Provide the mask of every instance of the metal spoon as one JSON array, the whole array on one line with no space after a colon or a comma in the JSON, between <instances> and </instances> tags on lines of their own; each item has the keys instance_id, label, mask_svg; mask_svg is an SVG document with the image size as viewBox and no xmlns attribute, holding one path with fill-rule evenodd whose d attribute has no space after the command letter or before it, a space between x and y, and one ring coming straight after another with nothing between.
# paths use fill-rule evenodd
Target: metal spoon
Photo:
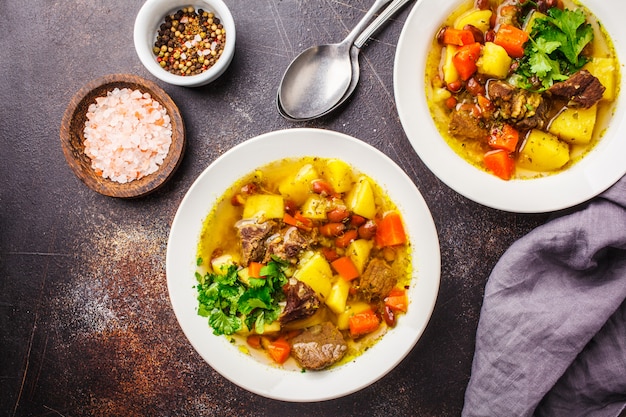
<instances>
[{"instance_id":1,"label":"metal spoon","mask_svg":"<svg viewBox=\"0 0 626 417\"><path fill-rule=\"evenodd\" d=\"M350 53L352 65L352 75L350 83L346 92L340 100L329 109L324 111L320 114L304 118L300 117L296 118L286 113L281 104L280 91L278 93L276 103L279 114L290 121L305 121L310 120L324 116L333 111L347 100L355 90L358 83L359 75L358 55L361 49L351 46Z\"/></svg>"},{"instance_id":2,"label":"metal spoon","mask_svg":"<svg viewBox=\"0 0 626 417\"><path fill-rule=\"evenodd\" d=\"M337 44L329 44L312 47L304 51L294 59L288 67L282 79L278 90L280 105L285 113L296 119L304 119L321 114L340 100L349 87L352 77L352 68L350 50L355 40L375 14L387 4L390 0L376 0L373 5L343 41Z\"/></svg>"},{"instance_id":3,"label":"metal spoon","mask_svg":"<svg viewBox=\"0 0 626 417\"><path fill-rule=\"evenodd\" d=\"M360 75L360 70L358 58L361 49L370 37L386 23L395 13L412 0L393 0L377 18L368 25L358 37L350 49L351 73L352 74L349 86L343 96L334 104L329 108L317 115L313 115L305 118L301 117L294 117L287 113L282 106L281 93L280 88L277 96L277 105L278 111L283 117L292 121L305 121L324 116L341 106L352 94L356 88Z\"/></svg>"}]
</instances>

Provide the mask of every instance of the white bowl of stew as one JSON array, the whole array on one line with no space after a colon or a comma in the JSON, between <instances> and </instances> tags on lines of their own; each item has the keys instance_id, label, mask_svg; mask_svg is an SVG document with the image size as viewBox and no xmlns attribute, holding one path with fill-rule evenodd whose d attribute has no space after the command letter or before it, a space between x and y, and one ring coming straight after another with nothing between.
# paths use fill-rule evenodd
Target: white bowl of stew
<instances>
[{"instance_id":1,"label":"white bowl of stew","mask_svg":"<svg viewBox=\"0 0 626 417\"><path fill-rule=\"evenodd\" d=\"M252 392L269 398L294 402L322 401L347 395L368 386L384 376L406 357L420 338L430 318L438 293L440 274L440 254L437 233L427 205L413 182L390 158L368 144L345 134L319 129L289 129L265 134L249 140L233 148L212 163L196 180L182 201L172 225L167 251L167 282L172 305L183 332L205 361L228 380ZM301 229L317 235L316 241L290 260L289 287L299 280L310 285L322 302L316 312L325 311L324 326L333 325L358 351L349 350L340 361L318 370L292 356L278 363L267 347L248 344L249 335L267 337L268 343L280 337L286 339L295 352L297 337L317 325L306 317L286 324L281 320L279 330L266 321L263 333L248 330L256 325L250 323L231 335L213 334L219 325L209 324L208 313L200 308L198 286L207 271L215 272L216 265L234 265L238 279L251 286L251 278L260 276L252 272L252 262L240 259L238 229L255 217L255 224L285 223L283 230L294 230L288 214L305 222L310 218L312 228ZM399 278L394 290L400 288L406 298L406 312L396 314L392 324L378 313L378 327L372 328L369 333L352 335L352 326L342 325L330 288L311 283L304 271L329 271L332 264L332 276L316 272L333 287L350 282L353 290L339 309L342 314L363 305L356 282L363 284L368 263L401 265ZM349 228L357 213L376 219L379 232L383 227L380 218L395 212L402 220L405 239L378 241L378 233L368 236L357 234L350 241L369 242L368 262L360 266L359 277L348 278L327 255L327 249L337 250L339 256L354 258L339 242L347 233L325 235L322 229L331 208L344 201L351 214L343 223ZM363 183L364 179L376 190L373 202L377 212L360 211L348 191ZM258 212L257 204L248 204L255 196L275 202L278 198L277 215L265 205L260 218L246 213ZM341 165L350 169L346 188L330 179ZM302 196L290 186L301 184L301 178L308 187ZM319 186L318 179L327 180L334 192ZM317 259L315 265L327 264L322 268L309 268L311 259ZM382 306L381 299L371 298L371 305ZM312 169L317 173L312 177L302 174ZM324 207L312 215L309 207ZM261 269L262 280L270 275ZM271 240L263 238L264 246ZM258 262L270 264L259 257ZM317 321L317 312L311 318Z\"/></svg>"},{"instance_id":2,"label":"white bowl of stew","mask_svg":"<svg viewBox=\"0 0 626 417\"><path fill-rule=\"evenodd\" d=\"M483 59L487 50L507 50L493 36L506 24L528 34L522 50L529 57L526 47L543 36L540 25L534 33L531 15L526 9L509 21L504 20L500 5L511 6L514 2L490 1L469 2L423 0L411 11L399 40L394 67L394 91L400 118L408 138L418 154L432 172L451 188L468 198L489 207L512 212L547 212L567 208L588 200L608 188L626 173L626 167L621 156L626 150L624 115L626 111L622 91L624 86L623 63L626 56L626 29L618 17L626 11L625 5L592 0L575 4L567 0L537 2L546 5L555 5L561 11L583 11L594 38L578 56L586 56L588 60L582 67L574 69L562 79L555 76L552 82L541 83L550 76L520 78L519 75L531 59L514 57L515 53L507 51L509 62L502 74L488 66L492 59ZM480 47L474 71L470 68L467 75L457 74L459 83L455 84L453 71L448 71L452 58L461 48L468 50L469 46L449 45L459 32L450 31L447 43L443 42L444 28L476 30L466 25L480 26L480 19L467 18L469 14L481 10L489 10L492 16L483 20L484 25L469 43L477 42ZM497 129L505 124L513 126L518 134L517 143L505 153L514 162L512 175L506 179L499 178L485 163L487 153L496 150L491 141ZM550 85L571 79L581 70L585 70L602 83L605 92L596 103L579 103L574 95L557 97L557 87L551 89ZM451 126L458 126L451 115L463 112L477 114L481 124L475 134L451 133ZM545 165L528 163L530 150L542 141L547 141L567 154L551 154ZM501 98L494 86L513 86L513 97L524 97L522 114L507 112L506 105L516 101ZM542 110L531 100L541 95ZM578 123L576 117L584 121L590 111L590 124ZM543 9L533 17L544 17L550 13ZM545 160L543 153L534 162ZM495 106L495 111L489 111L489 105Z\"/></svg>"}]
</instances>

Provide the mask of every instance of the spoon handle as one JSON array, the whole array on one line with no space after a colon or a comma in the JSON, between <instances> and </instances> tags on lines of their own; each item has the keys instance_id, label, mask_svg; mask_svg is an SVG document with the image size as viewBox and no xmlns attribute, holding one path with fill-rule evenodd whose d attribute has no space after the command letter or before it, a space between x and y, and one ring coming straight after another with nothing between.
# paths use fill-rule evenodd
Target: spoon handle
<instances>
[{"instance_id":1,"label":"spoon handle","mask_svg":"<svg viewBox=\"0 0 626 417\"><path fill-rule=\"evenodd\" d=\"M354 43L355 47L360 49L371 36L379 29L403 6L413 0L393 0L385 9L370 25L366 27L363 31L358 37Z\"/></svg>"},{"instance_id":2,"label":"spoon handle","mask_svg":"<svg viewBox=\"0 0 626 417\"><path fill-rule=\"evenodd\" d=\"M390 0L376 0L370 9L366 13L352 30L341 43L343 45L347 45L349 49L354 42L354 41L362 32L375 14L379 12L384 6L390 2Z\"/></svg>"}]
</instances>

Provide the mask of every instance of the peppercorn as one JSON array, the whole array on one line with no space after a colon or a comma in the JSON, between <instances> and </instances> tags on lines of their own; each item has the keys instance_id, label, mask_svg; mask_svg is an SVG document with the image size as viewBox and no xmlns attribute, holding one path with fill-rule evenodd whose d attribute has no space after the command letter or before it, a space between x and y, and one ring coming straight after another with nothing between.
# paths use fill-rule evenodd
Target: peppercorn
<instances>
[{"instance_id":1,"label":"peppercorn","mask_svg":"<svg viewBox=\"0 0 626 417\"><path fill-rule=\"evenodd\" d=\"M191 6L177 10L174 14L166 15L159 28L153 50L159 64L166 70L174 74L182 76L200 74L215 64L223 52L226 39L226 32L219 19L213 13L200 9L196 10Z\"/></svg>"}]
</instances>

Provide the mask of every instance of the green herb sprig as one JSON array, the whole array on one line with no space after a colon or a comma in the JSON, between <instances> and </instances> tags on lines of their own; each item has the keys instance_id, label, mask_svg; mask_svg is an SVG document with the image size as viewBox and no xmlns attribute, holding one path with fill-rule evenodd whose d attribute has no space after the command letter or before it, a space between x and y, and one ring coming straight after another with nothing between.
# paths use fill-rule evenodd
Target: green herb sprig
<instances>
[{"instance_id":1,"label":"green herb sprig","mask_svg":"<svg viewBox=\"0 0 626 417\"><path fill-rule=\"evenodd\" d=\"M290 264L274 256L271 261L261 269L262 278L251 278L247 285L239 279L236 265L229 265L223 274L208 272L204 275L196 272L195 276L198 283L196 287L198 294L198 314L203 317L208 317L208 322L215 335L230 335L242 329L244 325L260 334L264 333L264 325L270 324L278 318L281 312L281 307L279 303L286 298L282 289L287 282L285 272Z\"/></svg>"},{"instance_id":2,"label":"green herb sprig","mask_svg":"<svg viewBox=\"0 0 626 417\"><path fill-rule=\"evenodd\" d=\"M551 87L554 83L568 79L570 75L579 70L587 62L587 58L581 54L586 45L592 41L594 36L592 27L586 20L583 10L562 10L555 7L548 10L546 17L539 17L534 20L529 39L525 47L525 53L511 81L519 87L540 92L544 91ZM536 81L541 82L538 86Z\"/></svg>"}]
</instances>

